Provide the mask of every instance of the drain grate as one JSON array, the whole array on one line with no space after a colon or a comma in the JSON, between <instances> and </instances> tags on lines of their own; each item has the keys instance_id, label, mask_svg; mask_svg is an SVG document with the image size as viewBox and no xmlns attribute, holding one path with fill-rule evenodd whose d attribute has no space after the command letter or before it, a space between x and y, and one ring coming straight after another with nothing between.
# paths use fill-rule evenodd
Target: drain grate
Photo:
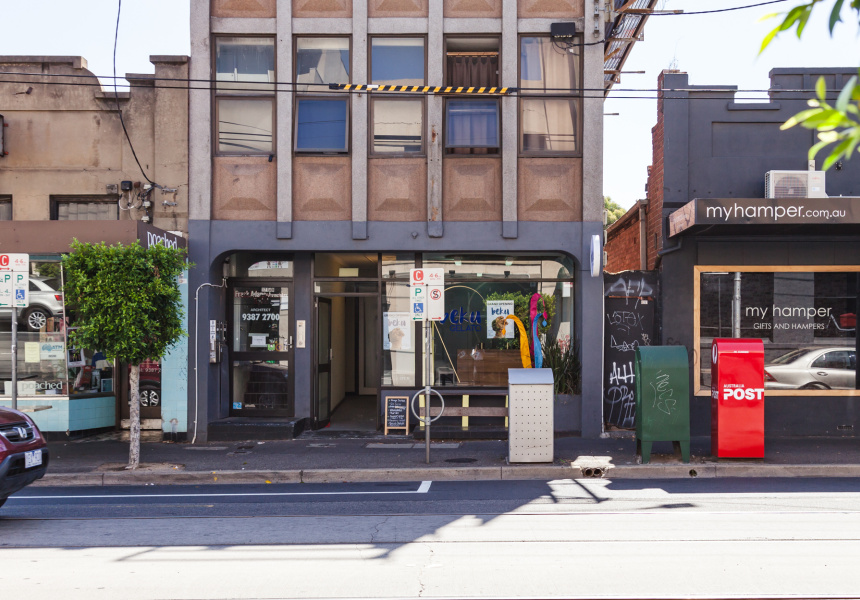
<instances>
[{"instance_id":1,"label":"drain grate","mask_svg":"<svg viewBox=\"0 0 860 600\"><path fill-rule=\"evenodd\" d=\"M449 459L446 459L445 462L452 463L458 463L462 464L471 463L477 462L478 459L472 458L453 458Z\"/></svg>"}]
</instances>

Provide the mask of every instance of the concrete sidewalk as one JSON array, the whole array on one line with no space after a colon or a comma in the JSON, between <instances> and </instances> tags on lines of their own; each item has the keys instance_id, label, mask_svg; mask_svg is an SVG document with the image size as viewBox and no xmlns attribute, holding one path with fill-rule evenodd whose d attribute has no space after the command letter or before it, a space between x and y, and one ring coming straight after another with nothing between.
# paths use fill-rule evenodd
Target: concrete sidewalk
<instances>
[{"instance_id":1,"label":"concrete sidewalk","mask_svg":"<svg viewBox=\"0 0 860 600\"><path fill-rule=\"evenodd\" d=\"M431 447L431 464L425 464L425 445L405 436L356 435L345 432L308 432L296 440L284 441L212 443L204 444L149 442L141 444L141 469L126 471L128 444L108 436L75 441L50 443L50 464L47 475L36 485L218 484L235 483L305 483L381 481L543 479L596 478L783 477L860 477L860 439L846 438L767 439L765 459L716 459L710 456L710 440L706 437L692 439L692 460L688 465L672 454L671 443L656 443L650 464L639 464L633 437L616 437L591 440L573 437L555 439L555 461L550 464L507 464L507 441L474 441L434 442Z\"/></svg>"}]
</instances>

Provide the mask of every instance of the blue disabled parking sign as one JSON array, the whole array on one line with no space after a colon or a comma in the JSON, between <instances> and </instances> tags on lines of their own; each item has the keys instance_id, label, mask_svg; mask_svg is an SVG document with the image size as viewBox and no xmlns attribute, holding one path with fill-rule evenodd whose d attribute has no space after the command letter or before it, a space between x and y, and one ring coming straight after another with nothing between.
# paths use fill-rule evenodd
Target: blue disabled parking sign
<instances>
[{"instance_id":1,"label":"blue disabled parking sign","mask_svg":"<svg viewBox=\"0 0 860 600\"><path fill-rule=\"evenodd\" d=\"M23 301L26 299L25 296L25 290L21 289L16 289L15 292L15 300L18 301Z\"/></svg>"},{"instance_id":2,"label":"blue disabled parking sign","mask_svg":"<svg viewBox=\"0 0 860 600\"><path fill-rule=\"evenodd\" d=\"M423 303L414 303L413 306L413 312L416 314L423 314L424 310L423 305L424 307Z\"/></svg>"}]
</instances>

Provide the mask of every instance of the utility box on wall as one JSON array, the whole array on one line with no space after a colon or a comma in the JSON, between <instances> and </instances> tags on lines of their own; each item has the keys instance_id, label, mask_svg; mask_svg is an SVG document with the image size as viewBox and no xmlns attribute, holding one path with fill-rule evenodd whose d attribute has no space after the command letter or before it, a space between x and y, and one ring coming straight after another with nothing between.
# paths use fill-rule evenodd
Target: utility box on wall
<instances>
[{"instance_id":1,"label":"utility box on wall","mask_svg":"<svg viewBox=\"0 0 860 600\"><path fill-rule=\"evenodd\" d=\"M764 349L762 339L714 339L712 345L712 382L711 386L712 406L711 434L712 454L717 457L736 458L764 458Z\"/></svg>"},{"instance_id":2,"label":"utility box on wall","mask_svg":"<svg viewBox=\"0 0 860 600\"><path fill-rule=\"evenodd\" d=\"M542 369L509 368L508 373L509 393L509 453L508 462L513 463L550 462L554 461L554 381L551 369Z\"/></svg>"}]
</instances>

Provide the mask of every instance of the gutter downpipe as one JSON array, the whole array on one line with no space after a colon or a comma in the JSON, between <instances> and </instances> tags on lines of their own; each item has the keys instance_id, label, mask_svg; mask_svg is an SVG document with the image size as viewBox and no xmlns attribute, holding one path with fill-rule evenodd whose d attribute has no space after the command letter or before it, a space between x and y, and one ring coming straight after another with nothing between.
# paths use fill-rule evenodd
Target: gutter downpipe
<instances>
[{"instance_id":1,"label":"gutter downpipe","mask_svg":"<svg viewBox=\"0 0 860 600\"><path fill-rule=\"evenodd\" d=\"M647 234L646 211L648 200L638 200L639 208L640 248L640 270L647 270Z\"/></svg>"},{"instance_id":2,"label":"gutter downpipe","mask_svg":"<svg viewBox=\"0 0 860 600\"><path fill-rule=\"evenodd\" d=\"M195 385L195 406L194 433L191 443L195 444L198 431L199 403L199 380L198 376L199 348L199 292L203 287L224 288L226 284L226 280L222 280L222 284L218 285L207 282L199 285L195 293L195 342L194 363Z\"/></svg>"}]
</instances>

